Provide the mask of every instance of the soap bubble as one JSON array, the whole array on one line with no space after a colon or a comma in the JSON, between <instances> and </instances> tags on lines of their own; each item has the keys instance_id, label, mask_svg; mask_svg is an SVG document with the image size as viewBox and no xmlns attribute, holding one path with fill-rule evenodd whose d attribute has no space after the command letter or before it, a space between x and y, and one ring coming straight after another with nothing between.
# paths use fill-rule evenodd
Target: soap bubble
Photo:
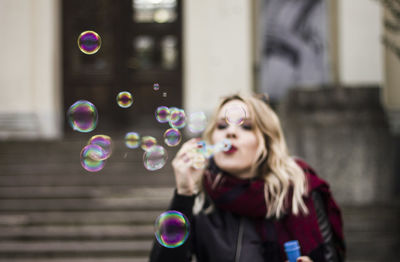
<instances>
[{"instance_id":1,"label":"soap bubble","mask_svg":"<svg viewBox=\"0 0 400 262\"><path fill-rule=\"evenodd\" d=\"M92 144L93 145L97 145L101 147L103 151L103 154L96 159L93 160L104 160L110 157L112 152L112 142L111 137L110 137L106 135L96 135L92 137L91 137L88 142L88 145Z\"/></svg>"},{"instance_id":2,"label":"soap bubble","mask_svg":"<svg viewBox=\"0 0 400 262\"><path fill-rule=\"evenodd\" d=\"M246 112L243 107L239 106L233 106L229 108L228 107L225 113L225 118L227 123L233 125L242 125L246 117Z\"/></svg>"},{"instance_id":3,"label":"soap bubble","mask_svg":"<svg viewBox=\"0 0 400 262\"><path fill-rule=\"evenodd\" d=\"M180 143L181 139L181 134L179 130L174 128L169 128L171 129L167 129L164 133L164 140L165 144L166 144L171 147L177 146Z\"/></svg>"},{"instance_id":4,"label":"soap bubble","mask_svg":"<svg viewBox=\"0 0 400 262\"><path fill-rule=\"evenodd\" d=\"M185 113L183 109L174 108L170 108L169 125L173 128L179 129L184 127L186 124L186 117Z\"/></svg>"},{"instance_id":5,"label":"soap bubble","mask_svg":"<svg viewBox=\"0 0 400 262\"><path fill-rule=\"evenodd\" d=\"M153 89L156 91L158 91L160 87L158 83L154 83L153 85Z\"/></svg>"},{"instance_id":6,"label":"soap bubble","mask_svg":"<svg viewBox=\"0 0 400 262\"><path fill-rule=\"evenodd\" d=\"M206 127L207 123L207 118L204 112L194 112L190 114L188 120L188 126L189 130L193 133L199 133L203 131Z\"/></svg>"},{"instance_id":7,"label":"soap bubble","mask_svg":"<svg viewBox=\"0 0 400 262\"><path fill-rule=\"evenodd\" d=\"M90 144L91 145L86 145L82 150L80 154L80 158L82 167L86 170L90 172L95 172L99 171L103 168L105 164L105 160L96 160L102 157L104 153L103 149L99 146Z\"/></svg>"},{"instance_id":8,"label":"soap bubble","mask_svg":"<svg viewBox=\"0 0 400 262\"><path fill-rule=\"evenodd\" d=\"M146 151L150 149L153 146L157 144L157 142L156 138L155 138L151 136L143 136L141 140L141 148Z\"/></svg>"},{"instance_id":9,"label":"soap bubble","mask_svg":"<svg viewBox=\"0 0 400 262\"><path fill-rule=\"evenodd\" d=\"M150 171L154 171L160 169L165 165L168 158L167 152L164 148L164 147L158 145L154 145L145 152L144 151L143 159L145 168Z\"/></svg>"},{"instance_id":10,"label":"soap bubble","mask_svg":"<svg viewBox=\"0 0 400 262\"><path fill-rule=\"evenodd\" d=\"M155 223L155 235L158 242L163 246L169 248L175 248L180 246L185 243L189 235L190 226L188 220L185 215L180 212L174 210L170 210L163 213L158 217Z\"/></svg>"},{"instance_id":11,"label":"soap bubble","mask_svg":"<svg viewBox=\"0 0 400 262\"><path fill-rule=\"evenodd\" d=\"M169 118L170 112L169 108L165 106L160 106L156 109L155 116L157 121L161 123L165 123L168 122Z\"/></svg>"},{"instance_id":12,"label":"soap bubble","mask_svg":"<svg viewBox=\"0 0 400 262\"><path fill-rule=\"evenodd\" d=\"M98 113L96 108L91 102L84 100L80 100L71 105L67 112L67 116L69 123L73 130L81 132L86 132L84 133L90 132L96 128L98 117Z\"/></svg>"},{"instance_id":13,"label":"soap bubble","mask_svg":"<svg viewBox=\"0 0 400 262\"><path fill-rule=\"evenodd\" d=\"M138 133L134 132L127 132L125 136L125 145L129 148L134 149L139 147L140 145L140 135Z\"/></svg>"},{"instance_id":14,"label":"soap bubble","mask_svg":"<svg viewBox=\"0 0 400 262\"><path fill-rule=\"evenodd\" d=\"M206 167L207 161L206 157L203 154L197 153L195 154L194 154L191 160L192 162L192 167L194 167L196 169L204 169Z\"/></svg>"},{"instance_id":15,"label":"soap bubble","mask_svg":"<svg viewBox=\"0 0 400 262\"><path fill-rule=\"evenodd\" d=\"M81 51L86 54L91 55L97 53L101 46L101 39L99 35L96 32L92 31L84 31L79 35L78 40L78 46Z\"/></svg>"},{"instance_id":16,"label":"soap bubble","mask_svg":"<svg viewBox=\"0 0 400 262\"><path fill-rule=\"evenodd\" d=\"M228 139L223 139L223 140L219 142L216 145L215 143L214 149L215 153L223 151L225 152L229 151L232 145L231 141Z\"/></svg>"},{"instance_id":17,"label":"soap bubble","mask_svg":"<svg viewBox=\"0 0 400 262\"><path fill-rule=\"evenodd\" d=\"M127 92L128 91L125 91L118 93L117 98L116 97L118 105L123 108L127 108L131 106L133 102L133 99L131 93Z\"/></svg>"}]
</instances>

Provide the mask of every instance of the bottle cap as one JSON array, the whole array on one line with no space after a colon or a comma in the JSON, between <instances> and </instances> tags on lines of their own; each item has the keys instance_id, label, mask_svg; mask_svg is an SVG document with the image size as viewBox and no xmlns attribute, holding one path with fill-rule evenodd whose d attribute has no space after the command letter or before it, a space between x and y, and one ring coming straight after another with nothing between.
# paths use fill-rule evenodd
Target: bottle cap
<instances>
[{"instance_id":1,"label":"bottle cap","mask_svg":"<svg viewBox=\"0 0 400 262\"><path fill-rule=\"evenodd\" d=\"M292 250L299 249L300 248L298 240L294 240L286 242L285 241L284 246L285 250L290 251L288 250Z\"/></svg>"}]
</instances>

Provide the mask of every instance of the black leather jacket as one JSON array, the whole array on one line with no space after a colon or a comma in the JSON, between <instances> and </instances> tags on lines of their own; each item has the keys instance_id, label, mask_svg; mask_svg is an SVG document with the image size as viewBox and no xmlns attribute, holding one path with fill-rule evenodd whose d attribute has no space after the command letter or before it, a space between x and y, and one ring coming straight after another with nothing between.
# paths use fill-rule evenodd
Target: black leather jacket
<instances>
[{"instance_id":1,"label":"black leather jacket","mask_svg":"<svg viewBox=\"0 0 400 262\"><path fill-rule=\"evenodd\" d=\"M201 212L197 215L193 215L192 210L195 197L182 196L175 193L171 204L168 210L176 210L181 212L187 216L190 222L191 230L190 235L186 243L179 247L175 248L166 248L162 246L155 241L150 256L150 262L163 262L167 261L182 262L192 261L192 256L195 255L198 262L259 262L263 261L276 262L282 262L286 260L286 256L282 254L277 241L262 241L255 228L254 220L236 215L216 208L210 213ZM307 255L315 262L324 261L328 262L344 261L344 259L335 248L334 241L329 222L325 213L323 203L318 192L313 192L311 195L317 210L318 222L324 240L324 244L320 246ZM266 220L267 229L273 236L274 232L272 221Z\"/></svg>"}]
</instances>

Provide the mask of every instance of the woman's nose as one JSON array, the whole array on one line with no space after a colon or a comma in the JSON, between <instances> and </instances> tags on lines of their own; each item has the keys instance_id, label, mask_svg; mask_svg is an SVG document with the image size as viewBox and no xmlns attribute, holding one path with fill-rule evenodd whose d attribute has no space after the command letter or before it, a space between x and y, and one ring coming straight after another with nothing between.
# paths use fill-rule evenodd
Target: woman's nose
<instances>
[{"instance_id":1,"label":"woman's nose","mask_svg":"<svg viewBox=\"0 0 400 262\"><path fill-rule=\"evenodd\" d=\"M226 132L226 138L237 138L237 127L233 125L229 125Z\"/></svg>"}]
</instances>

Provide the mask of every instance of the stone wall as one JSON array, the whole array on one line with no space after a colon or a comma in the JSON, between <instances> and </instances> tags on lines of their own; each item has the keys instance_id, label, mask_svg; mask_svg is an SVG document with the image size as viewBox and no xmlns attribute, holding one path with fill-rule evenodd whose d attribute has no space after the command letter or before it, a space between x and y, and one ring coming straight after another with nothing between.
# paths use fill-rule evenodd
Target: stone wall
<instances>
[{"instance_id":1,"label":"stone wall","mask_svg":"<svg viewBox=\"0 0 400 262\"><path fill-rule=\"evenodd\" d=\"M380 89L376 87L361 87L359 88L332 88L310 89L293 89L279 106L277 110L280 116L291 154L301 157L313 166L321 177L328 181L337 201L342 204L366 204L386 202L393 196L396 182L394 168L394 137L391 136L386 118L380 102Z\"/></svg>"}]
</instances>

